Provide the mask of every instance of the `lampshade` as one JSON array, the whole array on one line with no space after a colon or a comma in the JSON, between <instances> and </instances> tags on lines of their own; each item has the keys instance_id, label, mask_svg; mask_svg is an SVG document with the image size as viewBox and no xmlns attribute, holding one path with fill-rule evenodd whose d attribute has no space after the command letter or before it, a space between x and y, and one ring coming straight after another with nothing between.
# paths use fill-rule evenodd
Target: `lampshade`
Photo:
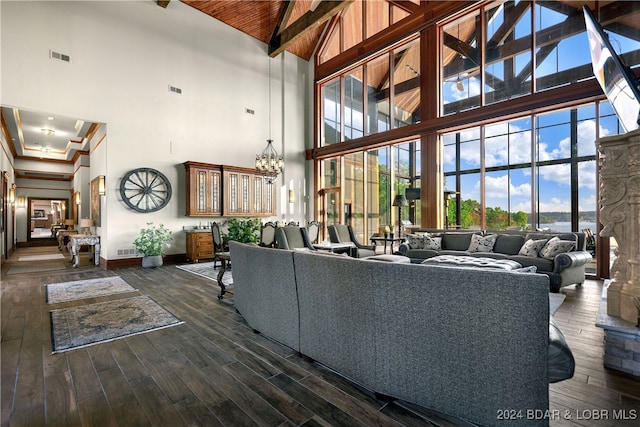
<instances>
[{"instance_id":1,"label":"lampshade","mask_svg":"<svg viewBox=\"0 0 640 427\"><path fill-rule=\"evenodd\" d=\"M25 208L26 206L25 198L24 196L20 196L18 197L17 206L19 208Z\"/></svg>"},{"instance_id":2,"label":"lampshade","mask_svg":"<svg viewBox=\"0 0 640 427\"><path fill-rule=\"evenodd\" d=\"M15 184L12 184L12 187L9 189L8 200L9 203L12 204L15 202Z\"/></svg>"},{"instance_id":3,"label":"lampshade","mask_svg":"<svg viewBox=\"0 0 640 427\"><path fill-rule=\"evenodd\" d=\"M94 223L94 222L92 219L88 218L81 218L79 221L79 227L84 228L86 228L93 227Z\"/></svg>"},{"instance_id":4,"label":"lampshade","mask_svg":"<svg viewBox=\"0 0 640 427\"><path fill-rule=\"evenodd\" d=\"M401 195L396 195L394 201L392 205L395 206L408 206L408 202L405 196L400 194Z\"/></svg>"},{"instance_id":5,"label":"lampshade","mask_svg":"<svg viewBox=\"0 0 640 427\"><path fill-rule=\"evenodd\" d=\"M75 203L78 205L82 204L81 203L81 196L79 191L75 193Z\"/></svg>"},{"instance_id":6,"label":"lampshade","mask_svg":"<svg viewBox=\"0 0 640 427\"><path fill-rule=\"evenodd\" d=\"M75 223L73 219L65 219L64 222L65 225L68 226L74 225L74 223Z\"/></svg>"}]
</instances>

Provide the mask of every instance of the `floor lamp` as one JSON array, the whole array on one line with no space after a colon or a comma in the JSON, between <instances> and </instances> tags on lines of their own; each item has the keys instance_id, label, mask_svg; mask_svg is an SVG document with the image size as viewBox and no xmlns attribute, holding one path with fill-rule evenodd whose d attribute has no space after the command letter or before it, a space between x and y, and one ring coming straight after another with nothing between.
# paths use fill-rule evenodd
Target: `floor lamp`
<instances>
[{"instance_id":1,"label":"floor lamp","mask_svg":"<svg viewBox=\"0 0 640 427\"><path fill-rule=\"evenodd\" d=\"M405 196L406 195L396 195L394 201L392 205L398 207L398 237L402 237L401 234L401 210L403 206L408 206L408 202Z\"/></svg>"}]
</instances>

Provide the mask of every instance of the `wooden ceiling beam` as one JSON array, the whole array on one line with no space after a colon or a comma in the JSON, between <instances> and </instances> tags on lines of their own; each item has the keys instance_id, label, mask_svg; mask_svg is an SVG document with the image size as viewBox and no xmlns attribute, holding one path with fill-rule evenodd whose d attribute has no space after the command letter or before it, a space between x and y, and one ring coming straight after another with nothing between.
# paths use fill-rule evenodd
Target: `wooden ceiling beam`
<instances>
[{"instance_id":1,"label":"wooden ceiling beam","mask_svg":"<svg viewBox=\"0 0 640 427\"><path fill-rule=\"evenodd\" d=\"M408 0L388 0L389 2L390 3L394 5L399 7L407 12L412 13L420 12L424 10L423 8L426 7L421 4L420 5Z\"/></svg>"},{"instance_id":2,"label":"wooden ceiling beam","mask_svg":"<svg viewBox=\"0 0 640 427\"><path fill-rule=\"evenodd\" d=\"M341 0L339 1L324 1L319 4L315 10L307 12L286 28L277 34L269 41L268 48L268 53L270 57L274 57L284 51L297 40L319 25L325 22L337 14L352 3L355 0Z\"/></svg>"},{"instance_id":3,"label":"wooden ceiling beam","mask_svg":"<svg viewBox=\"0 0 640 427\"><path fill-rule=\"evenodd\" d=\"M281 33L286 26L288 21L292 14L296 4L296 0L290 0L284 1L285 5L281 10L280 15L271 35L270 40L272 40Z\"/></svg>"}]
</instances>

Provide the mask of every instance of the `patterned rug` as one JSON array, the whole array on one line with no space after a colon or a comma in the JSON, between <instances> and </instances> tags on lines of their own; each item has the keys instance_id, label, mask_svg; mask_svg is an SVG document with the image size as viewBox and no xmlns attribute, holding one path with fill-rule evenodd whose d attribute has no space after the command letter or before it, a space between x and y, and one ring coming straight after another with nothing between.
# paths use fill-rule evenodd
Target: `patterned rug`
<instances>
[{"instance_id":1,"label":"patterned rug","mask_svg":"<svg viewBox=\"0 0 640 427\"><path fill-rule=\"evenodd\" d=\"M106 277L94 279L82 280L45 285L47 302L51 304L67 301L78 300L108 295L135 291L136 289L132 287L119 276Z\"/></svg>"},{"instance_id":2,"label":"patterned rug","mask_svg":"<svg viewBox=\"0 0 640 427\"><path fill-rule=\"evenodd\" d=\"M219 269L214 269L214 262L207 262L203 263L197 263L178 265L176 267L185 271L213 280L217 282L217 277L220 266L219 261L217 264ZM222 280L225 285L233 285L233 280L231 269L227 269L224 274Z\"/></svg>"},{"instance_id":3,"label":"patterned rug","mask_svg":"<svg viewBox=\"0 0 640 427\"><path fill-rule=\"evenodd\" d=\"M160 329L184 323L155 302L146 295L118 300L85 305L66 309L54 310L50 311L52 330L52 347L54 353L66 351Z\"/></svg>"}]
</instances>

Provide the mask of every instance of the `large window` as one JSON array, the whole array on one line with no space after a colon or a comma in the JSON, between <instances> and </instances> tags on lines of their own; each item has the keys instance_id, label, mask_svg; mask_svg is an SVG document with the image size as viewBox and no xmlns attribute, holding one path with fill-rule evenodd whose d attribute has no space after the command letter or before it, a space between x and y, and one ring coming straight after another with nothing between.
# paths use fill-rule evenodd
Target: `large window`
<instances>
[{"instance_id":1,"label":"large window","mask_svg":"<svg viewBox=\"0 0 640 427\"><path fill-rule=\"evenodd\" d=\"M323 120L322 146L329 145L396 128L418 123L420 116L420 41L414 37L412 40L367 61L363 65L346 71L343 76L326 82L321 85Z\"/></svg>"},{"instance_id":2,"label":"large window","mask_svg":"<svg viewBox=\"0 0 640 427\"><path fill-rule=\"evenodd\" d=\"M444 115L492 104L517 97L558 87L593 77L588 41L585 30L581 3L570 3L554 1L540 1L532 2L511 0L493 2L482 7L477 11L466 15L442 26L441 30L442 44L441 56L442 72L441 83L442 89L441 110ZM611 40L627 64L637 64L640 53L640 36L638 28L625 24L618 1L601 6L599 13ZM630 10L626 19L639 19L629 16L638 12Z\"/></svg>"},{"instance_id":3,"label":"large window","mask_svg":"<svg viewBox=\"0 0 640 427\"><path fill-rule=\"evenodd\" d=\"M597 201L595 147L596 131L599 121L595 114L596 104L588 104L581 107L521 118L443 135L445 189L455 195L449 206L448 222L462 228L477 228L500 230L511 227L526 229L548 229L556 231L578 231L588 228L595 230ZM601 103L602 123L609 123L609 107L607 103ZM599 136L616 132L616 127L610 130L600 126Z\"/></svg>"},{"instance_id":4,"label":"large window","mask_svg":"<svg viewBox=\"0 0 640 427\"><path fill-rule=\"evenodd\" d=\"M624 132L594 78L581 7L588 3L625 63L633 68L640 64L640 9L631 2L572 2L521 0L471 2L462 14L459 2L374 2L356 0L331 27L317 55L316 79L319 110L313 156L324 166L331 164L343 178L335 187L324 187L344 220L343 209L364 240L383 226L397 226L398 209L392 205L395 195L404 194L421 197L402 210L402 220L429 227L502 230L508 228L566 230L598 229L596 222L598 196L596 138ZM420 164L421 152L430 153L425 165ZM435 187L421 189L421 182Z\"/></svg>"}]
</instances>

